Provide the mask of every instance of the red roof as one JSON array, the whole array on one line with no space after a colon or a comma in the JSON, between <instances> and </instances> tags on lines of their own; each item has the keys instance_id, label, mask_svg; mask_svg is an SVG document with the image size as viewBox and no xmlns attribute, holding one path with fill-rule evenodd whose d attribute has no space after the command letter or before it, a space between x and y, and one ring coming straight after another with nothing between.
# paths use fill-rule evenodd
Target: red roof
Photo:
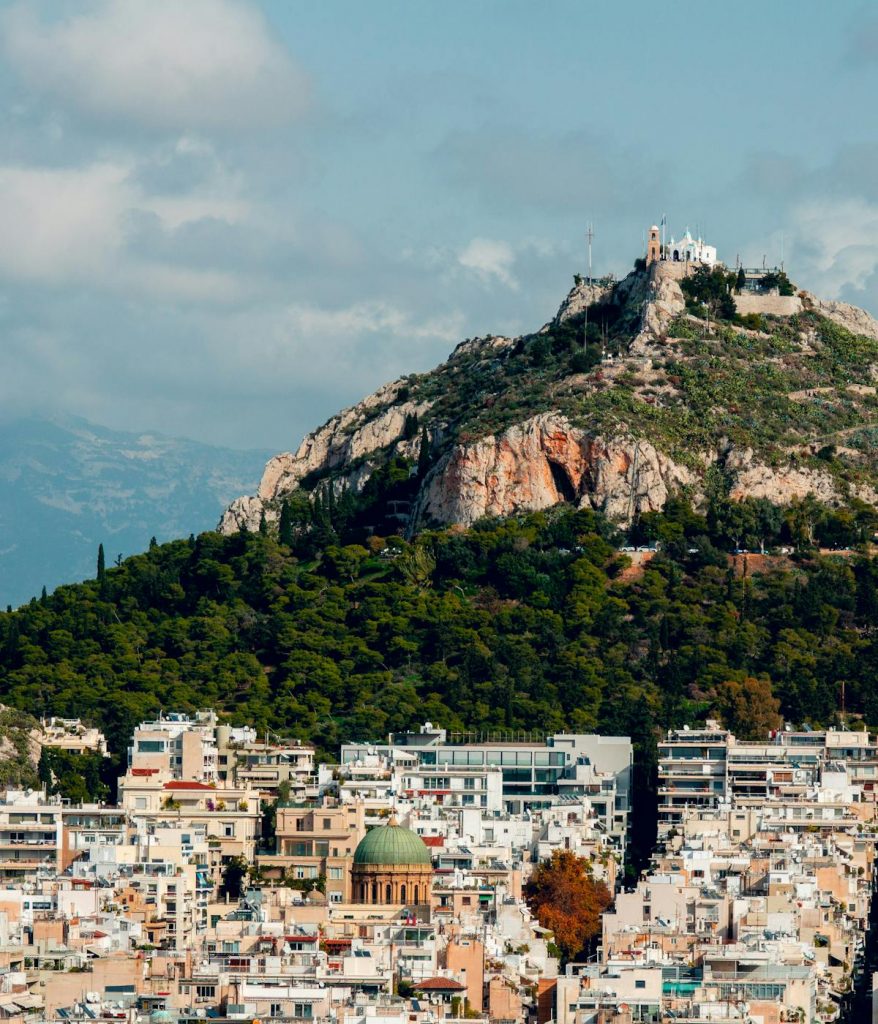
<instances>
[{"instance_id":1,"label":"red roof","mask_svg":"<svg viewBox=\"0 0 878 1024\"><path fill-rule=\"evenodd\" d=\"M147 777L152 775L158 773L159 769L155 768L132 768L130 773L134 776L141 777L145 776Z\"/></svg>"},{"instance_id":2,"label":"red roof","mask_svg":"<svg viewBox=\"0 0 878 1024\"><path fill-rule=\"evenodd\" d=\"M415 989L422 991L462 991L466 989L464 985L452 979L437 977L426 979L426 980L415 985Z\"/></svg>"},{"instance_id":3,"label":"red roof","mask_svg":"<svg viewBox=\"0 0 878 1024\"><path fill-rule=\"evenodd\" d=\"M164 784L163 788L177 790L206 790L215 791L215 787L204 783L192 781L188 781L172 780Z\"/></svg>"},{"instance_id":4,"label":"red roof","mask_svg":"<svg viewBox=\"0 0 878 1024\"><path fill-rule=\"evenodd\" d=\"M317 935L286 935L284 939L288 942L317 942L319 938Z\"/></svg>"},{"instance_id":5,"label":"red roof","mask_svg":"<svg viewBox=\"0 0 878 1024\"><path fill-rule=\"evenodd\" d=\"M421 836L422 840L427 847L443 847L445 844L445 837L441 836Z\"/></svg>"}]
</instances>

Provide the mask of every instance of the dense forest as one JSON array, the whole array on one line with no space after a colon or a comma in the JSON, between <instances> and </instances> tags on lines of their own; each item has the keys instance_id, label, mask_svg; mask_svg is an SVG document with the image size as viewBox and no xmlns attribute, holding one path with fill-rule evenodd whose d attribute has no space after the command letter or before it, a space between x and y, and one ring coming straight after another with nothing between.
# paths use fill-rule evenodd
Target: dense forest
<instances>
[{"instance_id":1,"label":"dense forest","mask_svg":"<svg viewBox=\"0 0 878 1024\"><path fill-rule=\"evenodd\" d=\"M297 527L285 544L265 532L225 537L212 533L157 546L114 567L99 566L98 579L60 589L0 618L0 702L34 714L78 715L103 726L117 755L123 752L134 723L162 709L185 711L214 706L234 721L313 741L330 756L342 740L374 738L430 720L452 730L571 730L629 734L635 739L642 787L651 784L657 730L718 713L743 734L772 720L777 707L792 722L829 723L838 718L842 684L848 713L878 724L876 611L878 607L878 563L861 551L821 558L808 542L822 531L860 539L874 528L871 510L831 512L805 501L782 513L757 502L713 507L703 517L678 498L661 514L641 518L634 538L660 545L647 564L632 565L625 538L596 512L563 506L548 512L423 534L411 543L394 536L347 543L318 504L310 528ZM749 557L765 571L755 572L728 554L743 533L752 544L797 539L797 556Z\"/></svg>"}]
</instances>

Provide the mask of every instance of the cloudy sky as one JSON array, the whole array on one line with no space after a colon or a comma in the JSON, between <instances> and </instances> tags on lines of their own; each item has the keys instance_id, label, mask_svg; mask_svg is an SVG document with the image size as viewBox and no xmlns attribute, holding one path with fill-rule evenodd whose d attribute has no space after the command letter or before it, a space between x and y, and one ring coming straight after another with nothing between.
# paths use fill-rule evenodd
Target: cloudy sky
<instances>
[{"instance_id":1,"label":"cloudy sky","mask_svg":"<svg viewBox=\"0 0 878 1024\"><path fill-rule=\"evenodd\" d=\"M73 413L116 428L162 431L238 447L287 448L333 412L400 373L430 368L462 337L536 328L550 316L583 263L585 222L595 222L595 269L623 273L640 253L643 228L666 212L672 230L698 226L727 261L778 261L782 236L786 266L799 285L878 310L878 15L870 4L808 0L599 4L569 0L320 0L81 0L0 2L0 404L6 413Z\"/></svg>"}]
</instances>

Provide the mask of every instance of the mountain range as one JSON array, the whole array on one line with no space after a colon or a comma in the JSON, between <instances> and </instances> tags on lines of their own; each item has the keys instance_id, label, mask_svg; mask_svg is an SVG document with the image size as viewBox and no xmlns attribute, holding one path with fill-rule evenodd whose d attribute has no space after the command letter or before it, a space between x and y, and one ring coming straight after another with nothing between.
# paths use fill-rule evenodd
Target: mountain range
<instances>
[{"instance_id":1,"label":"mountain range","mask_svg":"<svg viewBox=\"0 0 878 1024\"><path fill-rule=\"evenodd\" d=\"M94 574L98 544L103 543L109 565L119 556L145 549L153 536L159 541L198 532L214 525L218 513L236 493L253 486L266 457L262 452L233 450L155 434L136 434L108 429L77 418L33 418L10 419L0 424L0 602L14 606L62 583L84 578Z\"/></svg>"}]
</instances>

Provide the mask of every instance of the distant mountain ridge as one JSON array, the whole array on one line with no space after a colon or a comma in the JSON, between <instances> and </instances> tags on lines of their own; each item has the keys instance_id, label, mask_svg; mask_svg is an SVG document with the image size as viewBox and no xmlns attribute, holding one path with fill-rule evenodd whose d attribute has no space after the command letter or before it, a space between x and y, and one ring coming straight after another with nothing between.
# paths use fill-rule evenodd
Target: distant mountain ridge
<instances>
[{"instance_id":1,"label":"distant mountain ridge","mask_svg":"<svg viewBox=\"0 0 878 1024\"><path fill-rule=\"evenodd\" d=\"M47 419L32 417L0 421L0 602L15 606L39 594L42 589L93 575L98 545L103 542L109 564L119 555L144 550L153 536L162 541L211 528L218 513L234 495L255 484L266 457L264 452L231 450L153 433L137 434L113 430L73 417Z\"/></svg>"}]
</instances>

